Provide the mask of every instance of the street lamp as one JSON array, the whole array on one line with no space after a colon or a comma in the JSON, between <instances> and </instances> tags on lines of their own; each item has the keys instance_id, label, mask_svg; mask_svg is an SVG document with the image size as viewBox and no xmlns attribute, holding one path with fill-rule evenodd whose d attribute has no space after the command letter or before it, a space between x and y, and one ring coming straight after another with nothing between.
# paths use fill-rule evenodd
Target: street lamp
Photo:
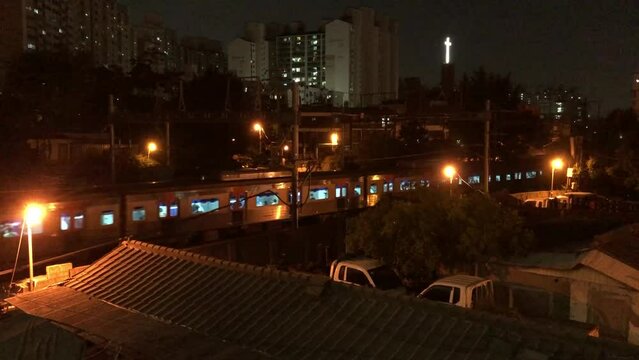
<instances>
[{"instance_id":1,"label":"street lamp","mask_svg":"<svg viewBox=\"0 0 639 360\"><path fill-rule=\"evenodd\" d=\"M147 160L151 159L150 158L150 154L153 152L157 151L158 148L156 143L154 142L149 142L147 145Z\"/></svg>"},{"instance_id":2,"label":"street lamp","mask_svg":"<svg viewBox=\"0 0 639 360\"><path fill-rule=\"evenodd\" d=\"M24 220L27 226L28 244L29 270L30 279L29 284L29 291L34 291L33 268L33 258L32 235L32 226L40 225L45 214L45 210L43 206L39 204L32 203L27 205L25 209L24 216Z\"/></svg>"},{"instance_id":3,"label":"street lamp","mask_svg":"<svg viewBox=\"0 0 639 360\"><path fill-rule=\"evenodd\" d=\"M339 137L338 133L334 132L330 134L331 145L335 146L338 145Z\"/></svg>"},{"instance_id":4,"label":"street lamp","mask_svg":"<svg viewBox=\"0 0 639 360\"><path fill-rule=\"evenodd\" d=\"M554 185L554 180L555 170L559 170L563 168L564 164L562 159L558 158L556 158L551 161L552 172L551 175L551 179L550 196L552 196L553 189Z\"/></svg>"},{"instance_id":5,"label":"street lamp","mask_svg":"<svg viewBox=\"0 0 639 360\"><path fill-rule=\"evenodd\" d=\"M442 172L444 176L448 178L450 183L449 188L449 192L451 196L452 194L452 189L453 179L457 172L454 166L450 165L448 165L443 168Z\"/></svg>"},{"instance_id":6,"label":"street lamp","mask_svg":"<svg viewBox=\"0 0 639 360\"><path fill-rule=\"evenodd\" d=\"M259 136L259 152L261 155L262 151L262 132L264 131L263 128L260 123L255 123L253 126L253 130L257 132Z\"/></svg>"}]
</instances>

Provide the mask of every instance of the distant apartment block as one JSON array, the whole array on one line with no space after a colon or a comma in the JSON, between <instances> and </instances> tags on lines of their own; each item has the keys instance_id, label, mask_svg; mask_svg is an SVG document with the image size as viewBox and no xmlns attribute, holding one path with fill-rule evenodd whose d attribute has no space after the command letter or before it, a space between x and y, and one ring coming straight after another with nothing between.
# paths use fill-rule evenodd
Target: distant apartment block
<instances>
[{"instance_id":1,"label":"distant apartment block","mask_svg":"<svg viewBox=\"0 0 639 360\"><path fill-rule=\"evenodd\" d=\"M177 36L176 31L165 26L163 19L159 15L153 14L147 14L141 24L134 26L134 51L135 57L138 62L149 64L153 71L160 73L177 70L179 62L179 53Z\"/></svg>"},{"instance_id":2,"label":"distant apartment block","mask_svg":"<svg viewBox=\"0 0 639 360\"><path fill-rule=\"evenodd\" d=\"M188 78L202 75L208 71L222 72L226 72L226 58L222 49L222 44L218 41L202 37L192 37L188 36L182 38L180 44L180 61L182 70Z\"/></svg>"},{"instance_id":3,"label":"distant apartment block","mask_svg":"<svg viewBox=\"0 0 639 360\"><path fill-rule=\"evenodd\" d=\"M258 78L263 82L288 84L295 82L300 83L304 101L304 93L321 94L306 97L310 102L325 96L336 106L348 106L353 107L378 105L387 100L394 100L398 98L399 65L398 23L383 15L377 14L370 8L347 9L344 17L324 23L318 31L307 32L301 23L292 23L287 26L271 24L267 25L252 23L248 24L244 36L230 42L228 46L228 70L244 78Z\"/></svg>"}]
</instances>

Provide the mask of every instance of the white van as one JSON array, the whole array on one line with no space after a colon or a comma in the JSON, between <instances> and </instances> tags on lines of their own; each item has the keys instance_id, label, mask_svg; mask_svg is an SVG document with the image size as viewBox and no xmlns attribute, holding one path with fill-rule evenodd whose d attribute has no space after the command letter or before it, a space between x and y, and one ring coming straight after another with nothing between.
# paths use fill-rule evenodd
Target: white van
<instances>
[{"instance_id":1,"label":"white van","mask_svg":"<svg viewBox=\"0 0 639 360\"><path fill-rule=\"evenodd\" d=\"M418 295L418 297L434 301L442 302L466 308L474 308L480 305L492 305L494 302L494 292L492 280L466 275L454 275L436 281Z\"/></svg>"}]
</instances>

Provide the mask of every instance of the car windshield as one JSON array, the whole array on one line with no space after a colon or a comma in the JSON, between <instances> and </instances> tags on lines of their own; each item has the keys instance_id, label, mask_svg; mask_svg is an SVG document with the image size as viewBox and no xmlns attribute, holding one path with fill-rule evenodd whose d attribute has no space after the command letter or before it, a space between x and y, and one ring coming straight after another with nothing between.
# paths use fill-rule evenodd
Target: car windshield
<instances>
[{"instance_id":1,"label":"car windshield","mask_svg":"<svg viewBox=\"0 0 639 360\"><path fill-rule=\"evenodd\" d=\"M435 285L425 291L421 297L429 300L448 303L450 302L450 294L452 289L448 286Z\"/></svg>"},{"instance_id":2,"label":"car windshield","mask_svg":"<svg viewBox=\"0 0 639 360\"><path fill-rule=\"evenodd\" d=\"M387 266L380 266L380 267L369 270L369 273L374 283L376 288L383 290L393 289L401 286L401 281L397 275L392 269Z\"/></svg>"}]
</instances>

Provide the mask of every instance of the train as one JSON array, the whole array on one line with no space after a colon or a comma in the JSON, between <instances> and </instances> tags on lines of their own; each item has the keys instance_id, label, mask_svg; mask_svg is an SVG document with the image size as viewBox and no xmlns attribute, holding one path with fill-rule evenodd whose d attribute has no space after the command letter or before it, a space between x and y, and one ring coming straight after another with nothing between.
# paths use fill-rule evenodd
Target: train
<instances>
[{"instance_id":1,"label":"train","mask_svg":"<svg viewBox=\"0 0 639 360\"><path fill-rule=\"evenodd\" d=\"M187 237L196 235L214 239L224 230L238 229L291 218L290 205L294 199L291 190L291 175L289 170L254 170L223 173L216 181L179 184L148 183L131 186L121 189L79 191L61 196L55 201L39 196L47 210L42 224L32 229L40 254L54 255L128 236L144 240L159 237ZM377 173L347 172L334 172L302 173L297 197L300 218L331 214L374 206L385 193L405 192L446 182L440 173L431 169L396 169ZM0 221L0 264L12 262L23 227L21 219L25 204L0 211L3 221ZM501 176L504 181L520 181L532 180L521 174L532 173L526 171ZM473 184L478 177L472 175ZM466 186L460 181L458 186Z\"/></svg>"}]
</instances>

